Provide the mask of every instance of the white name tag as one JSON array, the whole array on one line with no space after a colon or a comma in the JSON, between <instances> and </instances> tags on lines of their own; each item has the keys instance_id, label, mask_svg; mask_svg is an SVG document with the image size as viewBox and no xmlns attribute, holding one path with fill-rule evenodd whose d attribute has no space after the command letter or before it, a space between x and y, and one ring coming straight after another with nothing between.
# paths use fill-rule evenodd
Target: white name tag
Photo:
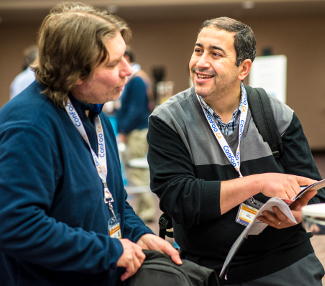
<instances>
[{"instance_id":1,"label":"white name tag","mask_svg":"<svg viewBox=\"0 0 325 286\"><path fill-rule=\"evenodd\" d=\"M111 218L108 223L108 232L110 236L110 237L115 238L121 239L122 238L120 226L120 215L118 214L117 213L116 217Z\"/></svg>"},{"instance_id":2,"label":"white name tag","mask_svg":"<svg viewBox=\"0 0 325 286\"><path fill-rule=\"evenodd\" d=\"M239 209L237 215L236 222L245 226L249 225L251 222L255 217L258 212L258 209L248 205L244 203L242 203L239 207Z\"/></svg>"}]
</instances>

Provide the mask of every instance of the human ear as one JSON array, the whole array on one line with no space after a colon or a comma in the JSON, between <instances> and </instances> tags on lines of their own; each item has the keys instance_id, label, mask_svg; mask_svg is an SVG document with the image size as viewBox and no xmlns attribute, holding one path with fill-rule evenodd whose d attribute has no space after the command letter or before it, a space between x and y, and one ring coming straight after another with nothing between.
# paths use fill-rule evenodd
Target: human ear
<instances>
[{"instance_id":1,"label":"human ear","mask_svg":"<svg viewBox=\"0 0 325 286\"><path fill-rule=\"evenodd\" d=\"M239 80L241 81L245 79L248 75L251 69L252 63L253 62L249 59L245 59L240 65L239 67L240 71L238 77Z\"/></svg>"},{"instance_id":2,"label":"human ear","mask_svg":"<svg viewBox=\"0 0 325 286\"><path fill-rule=\"evenodd\" d=\"M83 83L83 79L82 81L79 77L75 84L76 85L81 85Z\"/></svg>"}]
</instances>

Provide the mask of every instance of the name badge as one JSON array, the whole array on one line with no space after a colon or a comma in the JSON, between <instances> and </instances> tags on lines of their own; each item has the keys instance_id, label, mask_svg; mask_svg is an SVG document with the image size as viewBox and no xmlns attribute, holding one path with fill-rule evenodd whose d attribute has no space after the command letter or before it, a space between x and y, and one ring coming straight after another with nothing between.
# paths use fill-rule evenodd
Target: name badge
<instances>
[{"instance_id":1,"label":"name badge","mask_svg":"<svg viewBox=\"0 0 325 286\"><path fill-rule=\"evenodd\" d=\"M120 214L115 215L117 216L111 218L108 222L108 232L110 236L110 237L115 238L121 239L122 238L120 226Z\"/></svg>"},{"instance_id":2,"label":"name badge","mask_svg":"<svg viewBox=\"0 0 325 286\"><path fill-rule=\"evenodd\" d=\"M246 200L245 202L240 204L237 214L236 221L238 223L245 226L249 225L251 222L255 217L258 212L258 211L263 204L263 203L260 202L251 198L251 199Z\"/></svg>"}]
</instances>

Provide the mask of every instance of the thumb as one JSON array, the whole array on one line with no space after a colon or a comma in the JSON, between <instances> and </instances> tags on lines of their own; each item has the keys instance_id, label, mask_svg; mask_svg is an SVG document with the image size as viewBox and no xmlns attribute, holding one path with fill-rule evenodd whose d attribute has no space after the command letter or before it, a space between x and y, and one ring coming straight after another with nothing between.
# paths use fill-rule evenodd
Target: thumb
<instances>
[{"instance_id":1,"label":"thumb","mask_svg":"<svg viewBox=\"0 0 325 286\"><path fill-rule=\"evenodd\" d=\"M132 272L130 271L130 267L128 267L124 270L126 271L121 275L121 281L124 281L133 275L131 275Z\"/></svg>"},{"instance_id":2,"label":"thumb","mask_svg":"<svg viewBox=\"0 0 325 286\"><path fill-rule=\"evenodd\" d=\"M171 255L172 256L170 256L173 262L179 265L183 264L182 263L182 261L177 250L175 248L176 253Z\"/></svg>"},{"instance_id":3,"label":"thumb","mask_svg":"<svg viewBox=\"0 0 325 286\"><path fill-rule=\"evenodd\" d=\"M317 191L313 190L309 190L299 199L293 203L292 208L292 209L297 210L295 211L301 210L302 207L308 204L309 200L314 197L317 193Z\"/></svg>"},{"instance_id":4,"label":"thumb","mask_svg":"<svg viewBox=\"0 0 325 286\"><path fill-rule=\"evenodd\" d=\"M171 257L172 261L177 264L180 265L182 264L182 261L179 255L179 253L170 243L166 243L163 248L163 252Z\"/></svg>"}]
</instances>

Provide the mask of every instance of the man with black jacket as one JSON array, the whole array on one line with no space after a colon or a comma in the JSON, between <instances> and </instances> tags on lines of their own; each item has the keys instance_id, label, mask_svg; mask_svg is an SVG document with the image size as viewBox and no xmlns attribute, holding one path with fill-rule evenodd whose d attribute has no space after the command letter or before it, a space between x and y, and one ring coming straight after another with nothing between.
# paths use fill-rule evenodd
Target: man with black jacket
<instances>
[{"instance_id":1,"label":"man with black jacket","mask_svg":"<svg viewBox=\"0 0 325 286\"><path fill-rule=\"evenodd\" d=\"M282 157L278 160L274 158L269 146L260 135L252 118L247 101L247 92L242 82L248 75L256 53L256 44L254 35L250 27L238 21L225 17L205 21L200 30L189 65L193 87L174 96L155 110L149 118L148 141L149 145L148 160L150 166L151 190L159 196L161 209L173 218L174 236L181 249L181 257L213 269L219 273L230 248L257 211L256 204L263 205L271 196L291 200L300 190L300 186L313 183L321 178L319 174L301 125L293 110L273 97L269 96L278 131L281 135L284 149ZM309 203L325 202L325 193L322 189L318 191L310 191L301 199L291 205L291 211L298 224L294 224L277 208L273 209L274 213L266 212L259 219L269 225L260 235L249 236L231 262L227 275L228 280L222 280L220 284L229 285L321 285L324 270L314 253L310 240L311 235L304 230L300 224L302 220L301 207Z\"/></svg>"}]
</instances>

